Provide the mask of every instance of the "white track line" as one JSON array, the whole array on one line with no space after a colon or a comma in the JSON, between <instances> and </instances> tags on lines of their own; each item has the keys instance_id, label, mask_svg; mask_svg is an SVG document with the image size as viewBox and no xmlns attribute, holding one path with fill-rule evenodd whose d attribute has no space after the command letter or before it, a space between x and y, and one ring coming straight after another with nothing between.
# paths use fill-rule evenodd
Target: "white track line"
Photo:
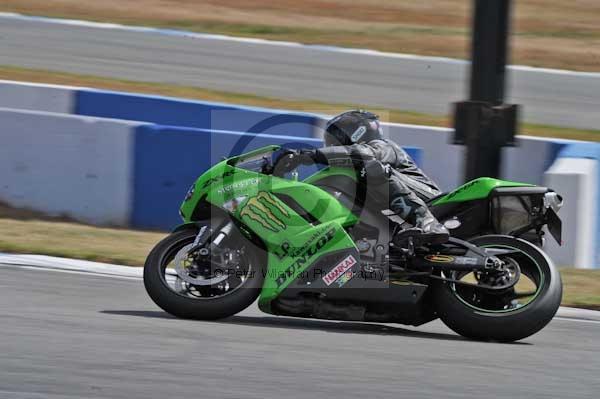
<instances>
[{"instance_id":1,"label":"white track line","mask_svg":"<svg viewBox=\"0 0 600 399\"><path fill-rule=\"evenodd\" d=\"M142 268L138 267L132 267L80 260L53 257L42 255L22 255L0 254L0 265L9 266L26 267L50 270L68 271L99 275L100 276L114 276L141 279L143 274Z\"/></svg>"},{"instance_id":2,"label":"white track line","mask_svg":"<svg viewBox=\"0 0 600 399\"><path fill-rule=\"evenodd\" d=\"M0 267L15 267L30 270L43 270L92 275L102 277L141 280L143 276L143 269L140 267L134 267L71 259L54 257L42 255L16 255L0 253ZM595 311L575 308L561 307L559 310L555 319L562 321L571 321L600 324L600 311Z\"/></svg>"},{"instance_id":3,"label":"white track line","mask_svg":"<svg viewBox=\"0 0 600 399\"><path fill-rule=\"evenodd\" d=\"M600 326L600 320L592 320L576 318L563 317L559 316L555 316L553 320L563 321L574 322L586 323L599 324Z\"/></svg>"},{"instance_id":4,"label":"white track line","mask_svg":"<svg viewBox=\"0 0 600 399\"><path fill-rule=\"evenodd\" d=\"M16 13L0 12L0 18L62 25L77 26L92 28L117 30L141 33L149 33L190 38L194 39L215 40L288 47L299 47L322 51L400 59L465 65L471 63L467 60L455 59L446 57L424 56L412 54L384 52L375 50L358 48L349 48L333 46L304 44L296 42L270 40L247 37L240 37L217 34L200 33L173 29L166 29L138 26L133 26L110 23L34 16L30 16ZM509 69L526 72L552 74L583 77L600 78L600 72L584 72L547 68L541 68L522 65L510 65Z\"/></svg>"},{"instance_id":5,"label":"white track line","mask_svg":"<svg viewBox=\"0 0 600 399\"><path fill-rule=\"evenodd\" d=\"M73 270L65 269L51 269L43 267L33 266L11 265L0 264L0 267L5 266L13 267L17 269L20 269L36 271L46 271L52 273L64 273L69 274L84 275L102 278L110 278L112 279L142 281L142 277L130 277L99 273L82 271Z\"/></svg>"}]
</instances>

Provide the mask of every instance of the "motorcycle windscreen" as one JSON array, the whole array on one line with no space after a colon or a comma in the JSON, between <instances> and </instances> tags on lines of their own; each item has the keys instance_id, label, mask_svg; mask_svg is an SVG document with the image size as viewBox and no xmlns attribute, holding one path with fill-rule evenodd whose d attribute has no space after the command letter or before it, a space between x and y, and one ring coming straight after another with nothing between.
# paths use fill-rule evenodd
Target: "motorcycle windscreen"
<instances>
[{"instance_id":1,"label":"motorcycle windscreen","mask_svg":"<svg viewBox=\"0 0 600 399\"><path fill-rule=\"evenodd\" d=\"M562 222L561 220L553 209L549 208L546 213L547 223L548 230L557 243L562 246Z\"/></svg>"}]
</instances>

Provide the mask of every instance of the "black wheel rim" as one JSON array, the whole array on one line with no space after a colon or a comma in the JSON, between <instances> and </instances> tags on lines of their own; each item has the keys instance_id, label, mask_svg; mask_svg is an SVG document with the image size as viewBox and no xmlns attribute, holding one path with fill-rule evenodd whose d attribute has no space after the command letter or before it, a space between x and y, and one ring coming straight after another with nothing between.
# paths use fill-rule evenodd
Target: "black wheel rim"
<instances>
[{"instance_id":1,"label":"black wheel rim","mask_svg":"<svg viewBox=\"0 0 600 399\"><path fill-rule=\"evenodd\" d=\"M178 273L174 260L193 245L195 236L190 236L172 245L162 258L160 269L160 276L163 283L168 289L177 295L196 300L210 300L227 296L246 286L248 282L255 272L255 268L251 261L251 256L244 256L247 249L242 240L229 239L219 244L219 254L210 254L208 258L199 262L190 258L186 271L190 274L188 279L181 275L181 269ZM236 263L222 264L223 258L231 255L234 251L239 252L235 259ZM195 284L192 280L204 280L202 284Z\"/></svg>"},{"instance_id":2,"label":"black wheel rim","mask_svg":"<svg viewBox=\"0 0 600 399\"><path fill-rule=\"evenodd\" d=\"M483 245L482 248L496 248L510 251L509 254L497 256L504 261L509 260L517 263L520 270L520 278L513 287L505 290L493 291L454 283L450 286L453 293L461 302L479 312L492 313L505 313L518 311L534 302L544 287L544 273L537 260L524 250L508 245ZM479 284L481 280L469 272L455 272L450 276L454 279L469 283Z\"/></svg>"}]
</instances>

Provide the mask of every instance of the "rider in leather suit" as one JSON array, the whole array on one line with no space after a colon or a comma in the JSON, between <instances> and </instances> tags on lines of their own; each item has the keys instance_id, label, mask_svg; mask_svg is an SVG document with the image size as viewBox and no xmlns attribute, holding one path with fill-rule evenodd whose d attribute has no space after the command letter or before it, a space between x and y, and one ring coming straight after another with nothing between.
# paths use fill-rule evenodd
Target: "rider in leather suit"
<instances>
[{"instance_id":1,"label":"rider in leather suit","mask_svg":"<svg viewBox=\"0 0 600 399\"><path fill-rule=\"evenodd\" d=\"M449 232L430 212L425 202L441 193L437 185L418 168L412 158L398 145L392 141L383 138L378 117L370 112L356 110L343 113L328 121L325 132L325 148L288 152L284 167L290 171L300 164L310 164L314 162L336 166L355 167L358 163L362 169L361 175L370 183L366 189L378 195L377 191L387 190L390 209L404 220L415 227L400 231L394 238L394 242L402 242L409 237L414 237L425 243L442 243L448 240Z\"/></svg>"}]
</instances>

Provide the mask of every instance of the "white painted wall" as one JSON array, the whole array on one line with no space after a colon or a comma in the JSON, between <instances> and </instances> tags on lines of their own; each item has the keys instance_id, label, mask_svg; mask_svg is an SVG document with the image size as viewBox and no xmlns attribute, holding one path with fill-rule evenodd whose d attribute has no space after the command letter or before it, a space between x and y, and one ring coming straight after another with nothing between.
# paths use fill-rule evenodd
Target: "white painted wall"
<instances>
[{"instance_id":1,"label":"white painted wall","mask_svg":"<svg viewBox=\"0 0 600 399\"><path fill-rule=\"evenodd\" d=\"M75 99L75 93L77 89L76 87L41 84L0 80L0 107L5 108L22 109L71 114L73 110Z\"/></svg>"},{"instance_id":2,"label":"white painted wall","mask_svg":"<svg viewBox=\"0 0 600 399\"><path fill-rule=\"evenodd\" d=\"M453 129L401 124L383 124L386 136L404 146L414 146L423 148L423 162L422 167L429 176L440 185L443 191L449 191L464 183L464 166L466 151L464 146L452 144L454 134ZM564 140L555 140L526 136L517 136L518 146L514 147L506 147L502 149L502 161L501 178L514 181L535 184L543 184L543 176L546 169L548 160L554 157L554 142L558 141L566 143L572 141Z\"/></svg>"},{"instance_id":3,"label":"white painted wall","mask_svg":"<svg viewBox=\"0 0 600 399\"><path fill-rule=\"evenodd\" d=\"M552 188L564 198L564 204L559 213L563 223L562 233L564 244L560 247L548 234L545 249L557 265L581 268L595 268L596 238L596 217L598 204L597 200L598 162L592 159L574 158L558 158L544 176L544 184Z\"/></svg>"},{"instance_id":4,"label":"white painted wall","mask_svg":"<svg viewBox=\"0 0 600 399\"><path fill-rule=\"evenodd\" d=\"M139 123L66 115L51 113L0 108L0 200L14 206L35 209L55 215L64 214L86 222L104 225L127 225L129 221L133 177L132 162L134 131Z\"/></svg>"},{"instance_id":5,"label":"white painted wall","mask_svg":"<svg viewBox=\"0 0 600 399\"><path fill-rule=\"evenodd\" d=\"M548 166L547 162L557 155L553 153L554 146L550 139L525 136L517 136L517 147L506 147L502 149L502 167L501 174L505 179L539 185L543 185L543 176Z\"/></svg>"}]
</instances>

